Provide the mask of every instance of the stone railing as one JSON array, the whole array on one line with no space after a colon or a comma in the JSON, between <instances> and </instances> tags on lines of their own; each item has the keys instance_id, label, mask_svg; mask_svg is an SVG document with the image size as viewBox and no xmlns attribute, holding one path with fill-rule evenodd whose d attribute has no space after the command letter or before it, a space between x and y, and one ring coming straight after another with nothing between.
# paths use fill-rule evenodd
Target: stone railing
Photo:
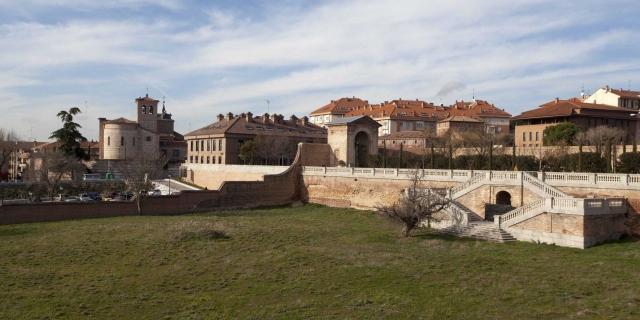
<instances>
[{"instance_id":1,"label":"stone railing","mask_svg":"<svg viewBox=\"0 0 640 320\"><path fill-rule=\"evenodd\" d=\"M587 173L527 172L533 179L528 180L534 185L536 179L550 186L558 187L565 186L629 189L640 189L640 174L621 174ZM368 168L328 167L303 167L303 174L311 176L356 177L379 179L389 179L408 180L414 169ZM521 172L513 171L460 170L423 169L423 180L435 181L468 182L473 176L482 175L490 181L516 185L521 184ZM550 196L558 191L550 189L544 192ZM564 197L564 194L556 194L555 197Z\"/></svg>"},{"instance_id":2,"label":"stone railing","mask_svg":"<svg viewBox=\"0 0 640 320\"><path fill-rule=\"evenodd\" d=\"M530 174L547 183L548 184L556 186L592 186L604 188L611 187L625 187L627 186L640 188L640 174L623 174L601 173L574 173L552 172L546 172L542 173L538 172L529 172Z\"/></svg>"},{"instance_id":3,"label":"stone railing","mask_svg":"<svg viewBox=\"0 0 640 320\"><path fill-rule=\"evenodd\" d=\"M527 185L541 196L546 197L568 197L568 195L561 191L551 186L550 185L526 172L522 172L523 183L529 184Z\"/></svg>"},{"instance_id":4,"label":"stone railing","mask_svg":"<svg viewBox=\"0 0 640 320\"><path fill-rule=\"evenodd\" d=\"M504 228L509 227L520 222L533 217L544 212L553 213L559 213L575 215L591 215L624 214L628 211L626 199L620 198L586 199L564 197L566 198L551 198L541 199L521 207L515 209L502 215L498 215L494 216L494 223L499 227Z\"/></svg>"}]
</instances>

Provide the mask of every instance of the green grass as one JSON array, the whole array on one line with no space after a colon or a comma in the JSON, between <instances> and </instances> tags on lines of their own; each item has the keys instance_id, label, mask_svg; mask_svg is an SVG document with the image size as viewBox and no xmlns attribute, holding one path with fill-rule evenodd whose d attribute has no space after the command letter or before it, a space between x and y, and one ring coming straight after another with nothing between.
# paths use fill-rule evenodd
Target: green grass
<instances>
[{"instance_id":1,"label":"green grass","mask_svg":"<svg viewBox=\"0 0 640 320\"><path fill-rule=\"evenodd\" d=\"M369 318L414 319L422 318L443 319L454 318L475 319L640 318L640 243L628 241L581 250L525 243L500 244L438 236L423 232L409 239L399 238L400 227L371 213L314 206L280 208L167 217L129 217L6 226L0 226L0 319L83 318L130 319L280 319Z\"/></svg>"}]
</instances>

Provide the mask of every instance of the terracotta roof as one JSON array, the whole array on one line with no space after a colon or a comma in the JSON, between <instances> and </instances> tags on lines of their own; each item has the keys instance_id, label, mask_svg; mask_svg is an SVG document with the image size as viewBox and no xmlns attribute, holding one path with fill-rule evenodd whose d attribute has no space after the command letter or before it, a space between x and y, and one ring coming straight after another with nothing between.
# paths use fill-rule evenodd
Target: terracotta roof
<instances>
[{"instance_id":1,"label":"terracotta roof","mask_svg":"<svg viewBox=\"0 0 640 320\"><path fill-rule=\"evenodd\" d=\"M378 104L370 104L366 101L355 98L342 98L331 103L311 113L312 115L330 113L351 116L367 115L375 119L384 118L429 121L437 121L454 115L465 116L480 119L488 117L510 118L511 114L483 100L474 100L469 102L461 101L455 103L451 106L437 106L432 103L419 100L407 100L399 99L385 102Z\"/></svg>"},{"instance_id":2,"label":"terracotta roof","mask_svg":"<svg viewBox=\"0 0 640 320\"><path fill-rule=\"evenodd\" d=\"M381 125L370 117L365 115L359 115L361 116L356 116L344 117L335 119L329 123L326 123L327 126L337 125L348 124L358 122L369 122L379 127Z\"/></svg>"},{"instance_id":3,"label":"terracotta roof","mask_svg":"<svg viewBox=\"0 0 640 320\"><path fill-rule=\"evenodd\" d=\"M379 139L385 140L400 139L421 139L428 138L429 136L426 132L422 131L399 131L401 132L396 132L379 137Z\"/></svg>"},{"instance_id":4,"label":"terracotta roof","mask_svg":"<svg viewBox=\"0 0 640 320\"><path fill-rule=\"evenodd\" d=\"M623 98L636 98L636 99L640 98L640 93L639 91L635 91L619 89L610 89L610 93L611 92Z\"/></svg>"},{"instance_id":5,"label":"terracotta roof","mask_svg":"<svg viewBox=\"0 0 640 320\"><path fill-rule=\"evenodd\" d=\"M451 116L449 117L439 121L440 122L464 122L481 123L482 121L466 116Z\"/></svg>"},{"instance_id":6,"label":"terracotta roof","mask_svg":"<svg viewBox=\"0 0 640 320\"><path fill-rule=\"evenodd\" d=\"M400 100L386 101L380 104L370 104L364 107L358 108L351 111L346 114L348 116L367 115L375 119L385 118L398 119L411 119L427 121L435 121L444 118L448 116L446 107L442 106L436 106L432 103L425 102L420 100Z\"/></svg>"},{"instance_id":7,"label":"terracotta roof","mask_svg":"<svg viewBox=\"0 0 640 320\"><path fill-rule=\"evenodd\" d=\"M226 118L186 134L185 137L193 136L214 135L234 134L247 135L265 135L288 136L296 136L326 138L326 129L323 128L309 122L305 118L299 119L294 116L287 120L280 115L252 117L248 122L245 113L234 117L230 121Z\"/></svg>"},{"instance_id":8,"label":"terracotta roof","mask_svg":"<svg viewBox=\"0 0 640 320\"><path fill-rule=\"evenodd\" d=\"M629 110L623 108L601 104L586 103L577 98L574 98L566 100L556 100L546 103L535 109L523 112L523 113L513 118L515 120L519 120L539 118L564 117L582 113L582 110L591 110L613 112L619 113L618 116L626 114L629 118L633 118L629 114Z\"/></svg>"},{"instance_id":9,"label":"terracotta roof","mask_svg":"<svg viewBox=\"0 0 640 320\"><path fill-rule=\"evenodd\" d=\"M346 97L337 100L333 100L328 104L324 106L319 108L311 113L311 115L331 113L332 114L345 114L350 111L358 107L363 107L368 105L368 101L363 100L355 97L350 98Z\"/></svg>"},{"instance_id":10,"label":"terracotta roof","mask_svg":"<svg viewBox=\"0 0 640 320\"><path fill-rule=\"evenodd\" d=\"M476 99L476 100L469 102L462 101L454 103L450 108L450 113L453 115L462 115L477 118L489 117L493 117L510 118L511 114L493 105L486 101Z\"/></svg>"}]
</instances>

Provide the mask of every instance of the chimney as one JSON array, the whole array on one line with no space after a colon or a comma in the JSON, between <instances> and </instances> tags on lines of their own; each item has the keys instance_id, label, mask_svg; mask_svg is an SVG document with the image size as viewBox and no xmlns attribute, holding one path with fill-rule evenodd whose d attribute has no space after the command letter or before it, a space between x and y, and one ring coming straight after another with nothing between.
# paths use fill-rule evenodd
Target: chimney
<instances>
[{"instance_id":1,"label":"chimney","mask_svg":"<svg viewBox=\"0 0 640 320\"><path fill-rule=\"evenodd\" d=\"M556 104L559 103L559 98L557 97L556 96L555 101Z\"/></svg>"},{"instance_id":2,"label":"chimney","mask_svg":"<svg viewBox=\"0 0 640 320\"><path fill-rule=\"evenodd\" d=\"M290 117L290 121L293 125L297 124L297 122L298 118L294 115L291 115Z\"/></svg>"},{"instance_id":3,"label":"chimney","mask_svg":"<svg viewBox=\"0 0 640 320\"><path fill-rule=\"evenodd\" d=\"M270 117L269 113L264 113L262 119L263 123L266 124L269 122Z\"/></svg>"},{"instance_id":4,"label":"chimney","mask_svg":"<svg viewBox=\"0 0 640 320\"><path fill-rule=\"evenodd\" d=\"M253 114L251 112L247 112L245 116L246 118L246 122L251 122L253 119Z\"/></svg>"},{"instance_id":5,"label":"chimney","mask_svg":"<svg viewBox=\"0 0 640 320\"><path fill-rule=\"evenodd\" d=\"M307 126L308 124L308 120L309 120L307 116L303 116L305 117L302 117L301 121L301 125L303 126Z\"/></svg>"},{"instance_id":6,"label":"chimney","mask_svg":"<svg viewBox=\"0 0 640 320\"><path fill-rule=\"evenodd\" d=\"M233 113L229 112L228 114L227 112L227 120L230 121L234 118L234 117Z\"/></svg>"},{"instance_id":7,"label":"chimney","mask_svg":"<svg viewBox=\"0 0 640 320\"><path fill-rule=\"evenodd\" d=\"M224 116L223 114L218 114L217 116L217 120L219 121L223 121L225 117Z\"/></svg>"}]
</instances>

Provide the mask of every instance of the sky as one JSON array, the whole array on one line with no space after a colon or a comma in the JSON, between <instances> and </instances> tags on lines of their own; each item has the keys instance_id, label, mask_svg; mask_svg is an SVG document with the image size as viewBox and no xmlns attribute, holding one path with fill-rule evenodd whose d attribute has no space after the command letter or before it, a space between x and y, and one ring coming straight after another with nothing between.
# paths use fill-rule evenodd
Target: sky
<instances>
[{"instance_id":1,"label":"sky","mask_svg":"<svg viewBox=\"0 0 640 320\"><path fill-rule=\"evenodd\" d=\"M515 115L558 97L567 98L605 86L640 90L640 6L637 0L584 1L506 0L467 1L389 0L341 1L286 1L76 0L0 0L0 127L14 130L24 139L44 140L61 125L55 115L60 110L79 106L84 112L78 119L87 138L97 139L98 117L135 119L135 98L146 94L165 101L168 112L173 114L178 132L185 133L213 122L218 113L264 112L305 115L337 98L357 96L373 103L400 98L425 100L439 104L475 98L487 100Z\"/></svg>"}]
</instances>

